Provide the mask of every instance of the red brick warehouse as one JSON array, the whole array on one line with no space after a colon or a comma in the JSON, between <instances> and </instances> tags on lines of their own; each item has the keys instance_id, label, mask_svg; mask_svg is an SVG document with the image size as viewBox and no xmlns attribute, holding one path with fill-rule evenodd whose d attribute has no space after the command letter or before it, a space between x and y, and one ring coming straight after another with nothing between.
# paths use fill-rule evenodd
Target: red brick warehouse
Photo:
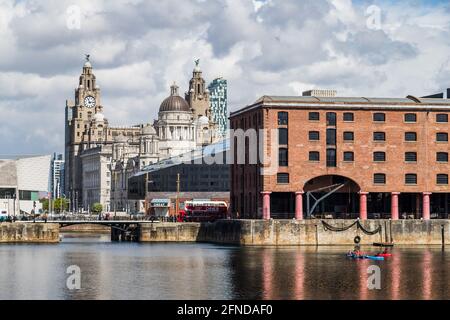
<instances>
[{"instance_id":1,"label":"red brick warehouse","mask_svg":"<svg viewBox=\"0 0 450 320\"><path fill-rule=\"evenodd\" d=\"M450 99L408 97L404 98L353 98L335 97L333 93L319 91L313 95L309 93L296 97L264 96L251 105L231 113L230 120L231 130L242 129L247 135L240 137L236 134L231 137L232 149L241 143L245 151L245 163L237 162L237 151L232 166L231 197L231 211L243 218L292 218L301 219L305 217L366 218L447 218L449 211L449 193L448 176L450 169L448 159L449 145L448 141L450 104ZM275 138L278 155L275 173L261 174L261 169L270 166L272 138ZM265 149L262 156L256 163L249 160L263 145ZM252 142L251 129L268 131L266 137L258 135Z\"/></svg>"}]
</instances>

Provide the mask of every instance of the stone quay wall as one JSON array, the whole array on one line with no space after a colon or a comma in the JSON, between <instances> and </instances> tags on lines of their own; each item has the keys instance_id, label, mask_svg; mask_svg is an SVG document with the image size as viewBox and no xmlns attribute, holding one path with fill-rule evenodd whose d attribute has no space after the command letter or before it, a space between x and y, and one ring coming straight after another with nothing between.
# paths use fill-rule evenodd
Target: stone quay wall
<instances>
[{"instance_id":1,"label":"stone quay wall","mask_svg":"<svg viewBox=\"0 0 450 320\"><path fill-rule=\"evenodd\" d=\"M51 223L26 223L17 222L13 223L0 223L0 243L59 243L59 224Z\"/></svg>"},{"instance_id":2,"label":"stone quay wall","mask_svg":"<svg viewBox=\"0 0 450 320\"><path fill-rule=\"evenodd\" d=\"M82 224L78 225L73 225L67 226L60 228L60 232L63 233L106 233L106 234L111 232L111 227L102 225L90 224Z\"/></svg>"},{"instance_id":3,"label":"stone quay wall","mask_svg":"<svg viewBox=\"0 0 450 320\"><path fill-rule=\"evenodd\" d=\"M144 242L208 242L224 244L246 245L355 245L355 239L358 235L361 245L371 245L375 242L392 242L397 245L450 245L450 220L370 220L360 221L363 228L359 228L355 225L346 231L331 231L325 227L321 220L222 220L212 223L170 223L144 224L140 226L139 235L139 241ZM338 220L328 219L324 221L333 227L344 228L352 224L356 220ZM373 236L363 231L375 231L381 230Z\"/></svg>"}]
</instances>

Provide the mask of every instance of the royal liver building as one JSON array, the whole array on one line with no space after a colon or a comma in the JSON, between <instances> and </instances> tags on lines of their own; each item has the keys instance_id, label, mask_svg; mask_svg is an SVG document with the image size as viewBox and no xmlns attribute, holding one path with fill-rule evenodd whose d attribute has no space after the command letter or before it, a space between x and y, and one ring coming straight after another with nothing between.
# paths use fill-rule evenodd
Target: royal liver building
<instances>
[{"instance_id":1,"label":"royal liver building","mask_svg":"<svg viewBox=\"0 0 450 320\"><path fill-rule=\"evenodd\" d=\"M78 211L89 210L93 203L102 203L105 211L130 211L141 210L140 204L127 200L128 183L127 178L145 166L167 158L188 152L198 147L216 142L221 139L210 105L210 97L197 59L185 98L180 96L178 86L174 83L170 88L170 94L159 106L158 119L150 123L129 126L111 127L104 115L104 108L101 101L101 92L94 75L92 66L87 55L75 94L75 101L66 101L65 117L65 145L66 173L65 196L71 201L71 209Z\"/></svg>"}]
</instances>

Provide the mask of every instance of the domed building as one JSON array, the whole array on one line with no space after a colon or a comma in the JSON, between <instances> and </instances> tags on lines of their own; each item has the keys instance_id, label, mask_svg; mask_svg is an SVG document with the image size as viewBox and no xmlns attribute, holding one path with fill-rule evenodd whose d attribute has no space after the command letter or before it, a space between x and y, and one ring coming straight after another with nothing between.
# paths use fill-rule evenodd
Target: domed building
<instances>
[{"instance_id":1,"label":"domed building","mask_svg":"<svg viewBox=\"0 0 450 320\"><path fill-rule=\"evenodd\" d=\"M158 114L158 119L153 123L160 140L160 150L161 158L169 157L190 151L196 147L195 128L193 121L193 114L189 105L186 100L181 97L178 92L179 87L174 83L170 89L170 96L168 97L161 103Z\"/></svg>"},{"instance_id":2,"label":"domed building","mask_svg":"<svg viewBox=\"0 0 450 320\"><path fill-rule=\"evenodd\" d=\"M66 196L71 197L76 209L81 207L85 210L97 202L102 203L105 211L142 211L142 203L127 200L128 177L144 167L168 158L189 152L199 147L216 142L221 139L217 133L217 124L212 120L209 99L209 95L197 60L185 99L179 95L179 87L174 83L170 88L170 95L159 105L158 119L151 123L128 126L111 126L104 116L100 88L96 83L96 78L87 55L75 94L75 101L66 101L66 183L65 190Z\"/></svg>"}]
</instances>

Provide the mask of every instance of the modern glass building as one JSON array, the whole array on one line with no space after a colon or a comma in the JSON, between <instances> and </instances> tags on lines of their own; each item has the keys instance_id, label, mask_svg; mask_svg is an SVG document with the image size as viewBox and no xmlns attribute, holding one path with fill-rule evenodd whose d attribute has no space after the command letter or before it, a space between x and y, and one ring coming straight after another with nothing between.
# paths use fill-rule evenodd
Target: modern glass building
<instances>
[{"instance_id":1,"label":"modern glass building","mask_svg":"<svg viewBox=\"0 0 450 320\"><path fill-rule=\"evenodd\" d=\"M228 128L228 121L227 116L228 112L227 107L227 80L220 77L215 79L208 85L208 89L210 94L210 99L211 111L213 116L213 120L218 123L219 127L220 135L225 136L226 131Z\"/></svg>"},{"instance_id":2,"label":"modern glass building","mask_svg":"<svg viewBox=\"0 0 450 320\"><path fill-rule=\"evenodd\" d=\"M52 194L52 198L55 199L63 196L64 184L64 161L62 155L63 154L57 154L55 153L52 158L51 168L51 172L50 189Z\"/></svg>"}]
</instances>

